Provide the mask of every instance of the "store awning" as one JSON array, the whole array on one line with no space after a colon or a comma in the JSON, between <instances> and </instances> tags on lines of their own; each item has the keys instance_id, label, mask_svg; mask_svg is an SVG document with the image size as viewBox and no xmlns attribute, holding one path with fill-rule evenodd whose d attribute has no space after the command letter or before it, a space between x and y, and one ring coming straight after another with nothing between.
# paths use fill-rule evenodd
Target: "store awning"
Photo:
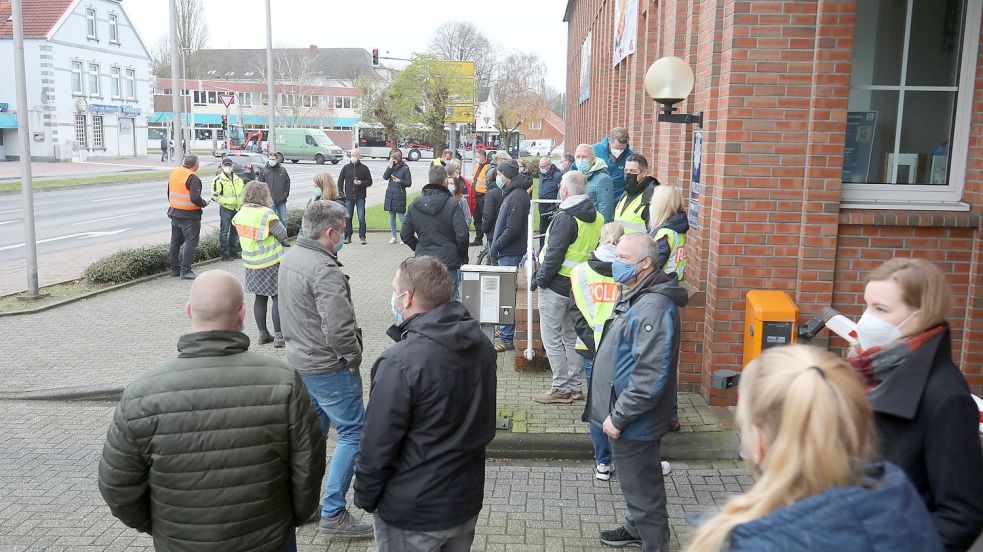
<instances>
[{"instance_id":1,"label":"store awning","mask_svg":"<svg viewBox=\"0 0 983 552\"><path fill-rule=\"evenodd\" d=\"M16 114L8 113L0 113L0 129L14 129L18 128L18 126Z\"/></svg>"}]
</instances>

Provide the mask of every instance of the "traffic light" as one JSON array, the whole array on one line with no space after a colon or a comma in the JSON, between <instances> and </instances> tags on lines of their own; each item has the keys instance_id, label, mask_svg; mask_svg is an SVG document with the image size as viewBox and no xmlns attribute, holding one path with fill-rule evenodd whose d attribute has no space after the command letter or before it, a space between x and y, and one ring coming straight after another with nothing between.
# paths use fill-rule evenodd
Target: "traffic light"
<instances>
[{"instance_id":1,"label":"traffic light","mask_svg":"<svg viewBox=\"0 0 983 552\"><path fill-rule=\"evenodd\" d=\"M228 129L228 116L223 114L221 117L221 119L223 131L227 131Z\"/></svg>"},{"instance_id":2,"label":"traffic light","mask_svg":"<svg viewBox=\"0 0 983 552\"><path fill-rule=\"evenodd\" d=\"M375 66L379 66L380 62L379 61L379 50L377 49L372 49L372 65Z\"/></svg>"}]
</instances>

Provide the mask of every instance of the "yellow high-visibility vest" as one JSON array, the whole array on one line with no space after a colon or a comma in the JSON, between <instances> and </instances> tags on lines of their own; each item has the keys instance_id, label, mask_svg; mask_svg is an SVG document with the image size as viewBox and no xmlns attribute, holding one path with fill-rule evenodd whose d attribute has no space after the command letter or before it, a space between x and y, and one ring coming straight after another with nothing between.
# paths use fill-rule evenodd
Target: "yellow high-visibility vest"
<instances>
[{"instance_id":1,"label":"yellow high-visibility vest","mask_svg":"<svg viewBox=\"0 0 983 552\"><path fill-rule=\"evenodd\" d=\"M643 191L630 201L627 195L623 196L616 207L615 212L615 222L621 223L624 228L625 235L638 232L647 232L646 222L642 215L646 207L644 200L645 193Z\"/></svg>"},{"instance_id":2,"label":"yellow high-visibility vest","mask_svg":"<svg viewBox=\"0 0 983 552\"><path fill-rule=\"evenodd\" d=\"M247 269L262 269L279 263L284 253L282 245L270 231L270 223L280 220L273 210L264 206L253 204L245 204L233 218L232 222L236 229L240 240L242 261Z\"/></svg>"},{"instance_id":3,"label":"yellow high-visibility vest","mask_svg":"<svg viewBox=\"0 0 983 552\"><path fill-rule=\"evenodd\" d=\"M242 197L245 185L241 178L235 174L227 175L223 172L214 179L212 186L212 199L216 201L220 206L230 210L237 211L243 206Z\"/></svg>"},{"instance_id":4,"label":"yellow high-visibility vest","mask_svg":"<svg viewBox=\"0 0 983 552\"><path fill-rule=\"evenodd\" d=\"M622 286L611 277L602 275L591 268L588 263L584 262L575 266L570 276L574 299L577 307L593 330L594 336L595 349L600 343L604 326L606 322L611 316L619 298ZM587 350L587 346L578 338L576 348L582 350Z\"/></svg>"},{"instance_id":5,"label":"yellow high-visibility vest","mask_svg":"<svg viewBox=\"0 0 983 552\"><path fill-rule=\"evenodd\" d=\"M664 268L664 272L669 273L676 272L679 281L683 281L687 257L686 246L686 235L680 233L668 228L663 227L658 229L655 234L654 239L657 241L663 237L667 238L670 248L670 256Z\"/></svg>"},{"instance_id":6,"label":"yellow high-visibility vest","mask_svg":"<svg viewBox=\"0 0 983 552\"><path fill-rule=\"evenodd\" d=\"M588 259L591 253L598 245L601 233L601 229L605 223L603 215L597 212L597 216L593 222L585 222L575 216L574 219L578 227L578 237L567 249L559 274L568 278L574 267ZM555 216L546 232L545 245L540 254L540 262L545 261L549 248L549 239L552 226L556 219Z\"/></svg>"}]
</instances>

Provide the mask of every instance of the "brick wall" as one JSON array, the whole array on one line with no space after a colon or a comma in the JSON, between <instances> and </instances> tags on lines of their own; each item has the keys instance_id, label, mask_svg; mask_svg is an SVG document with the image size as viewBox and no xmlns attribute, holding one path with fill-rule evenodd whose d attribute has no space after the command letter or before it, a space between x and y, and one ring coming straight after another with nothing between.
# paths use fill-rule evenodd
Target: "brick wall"
<instances>
[{"instance_id":1,"label":"brick wall","mask_svg":"<svg viewBox=\"0 0 983 552\"><path fill-rule=\"evenodd\" d=\"M594 142L615 126L628 127L633 149L653 160L657 178L688 188L692 127L654 122L655 105L644 95L643 77L648 66L660 57L672 55L688 60L697 78L693 96L677 106L684 112L704 112L700 225L689 233L690 254L686 283L693 291L691 306L685 308L680 373L683 388L698 388L713 403L730 403L734 397L709 388L710 373L721 368L740 369L746 291L753 289L786 290L800 308L802 323L827 304L857 316L862 306L862 282L869 270L890 256L918 256L940 262L952 281L957 307L950 320L955 331L956 360L978 393L983 387L983 249L979 218L983 207L983 72L978 69L964 201L972 206L969 213L861 211L841 207L841 177L855 18L854 1L640 0L638 52L611 68L610 42L613 7L610 0L574 1L570 14L567 143ZM580 44L592 28L593 45L590 100L578 103Z\"/></svg>"}]
</instances>

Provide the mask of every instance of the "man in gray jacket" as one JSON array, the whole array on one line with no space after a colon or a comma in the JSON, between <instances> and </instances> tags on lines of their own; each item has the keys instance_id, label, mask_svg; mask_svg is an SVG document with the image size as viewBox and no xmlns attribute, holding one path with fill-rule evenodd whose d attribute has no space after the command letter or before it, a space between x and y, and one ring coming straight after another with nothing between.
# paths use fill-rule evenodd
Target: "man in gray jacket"
<instances>
[{"instance_id":1,"label":"man in gray jacket","mask_svg":"<svg viewBox=\"0 0 983 552\"><path fill-rule=\"evenodd\" d=\"M278 360L249 352L249 338L239 331L246 315L239 279L224 271L214 270L202 273L193 283L187 308L192 332L179 337L178 357L138 376L124 391L110 426L99 468L99 489L113 514L128 526L152 535L156 550L246 550L268 552L296 550L294 528L308 521L318 502L318 486L325 471L325 442L300 375Z\"/></svg>"},{"instance_id":2,"label":"man in gray jacket","mask_svg":"<svg viewBox=\"0 0 983 552\"><path fill-rule=\"evenodd\" d=\"M298 239L297 246L285 254L280 265L278 281L283 334L286 342L286 361L302 376L321 422L325 438L333 422L339 438L328 469L319 525L322 534L366 538L372 534L372 525L357 523L347 509L346 494L351 484L358 451L364 413L361 377L359 371L362 355L362 336L356 320L347 276L342 272L337 256L344 244L346 209L335 201L314 201L306 209L302 222L304 237Z\"/></svg>"},{"instance_id":3,"label":"man in gray jacket","mask_svg":"<svg viewBox=\"0 0 983 552\"><path fill-rule=\"evenodd\" d=\"M593 368L587 411L592 422L600 424L611 439L614 461L620 474L619 482L629 510L624 526L600 534L601 543L612 546L641 545L643 552L669 550L669 530L665 489L659 451L660 441L669 426L676 385L676 375L680 338L680 308L687 304L688 296L674 276L665 274L654 265L659 252L654 240L644 233L626 235L619 243L611 275L624 286L620 299L605 326Z\"/></svg>"}]
</instances>

